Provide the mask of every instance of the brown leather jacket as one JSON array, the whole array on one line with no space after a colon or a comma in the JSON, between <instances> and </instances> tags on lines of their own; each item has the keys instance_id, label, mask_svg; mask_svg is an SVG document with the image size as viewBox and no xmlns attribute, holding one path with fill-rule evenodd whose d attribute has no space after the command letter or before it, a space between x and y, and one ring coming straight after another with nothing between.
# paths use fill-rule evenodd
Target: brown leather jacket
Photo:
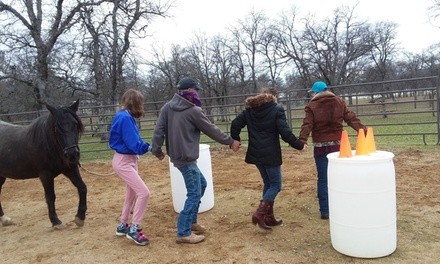
<instances>
[{"instance_id":1,"label":"brown leather jacket","mask_svg":"<svg viewBox=\"0 0 440 264\"><path fill-rule=\"evenodd\" d=\"M366 128L359 120L354 112L348 109L344 100L329 91L323 91L323 92L316 94L305 108L305 115L299 136L299 138L303 143L307 143L308 137L311 132L313 143L335 141L340 140L344 122L357 131L361 128L366 132Z\"/></svg>"}]
</instances>

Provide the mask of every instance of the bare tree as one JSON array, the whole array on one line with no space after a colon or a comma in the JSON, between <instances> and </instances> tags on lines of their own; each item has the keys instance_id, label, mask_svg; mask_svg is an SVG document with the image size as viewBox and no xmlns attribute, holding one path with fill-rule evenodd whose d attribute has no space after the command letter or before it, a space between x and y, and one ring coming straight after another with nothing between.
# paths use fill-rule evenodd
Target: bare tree
<instances>
[{"instance_id":1,"label":"bare tree","mask_svg":"<svg viewBox=\"0 0 440 264\"><path fill-rule=\"evenodd\" d=\"M383 81L391 78L392 70L391 64L393 61L393 56L395 56L397 51L397 44L395 43L396 37L396 24L389 22L377 22L372 29L370 44L371 46L371 56L374 66L369 72L369 81ZM383 117L387 118L386 110L384 105L386 95L383 92L380 101L383 101L382 108L384 114ZM370 102L375 102L375 99L372 93ZM394 94L389 92L389 96L394 100ZM389 90L388 85L381 90Z\"/></svg>"},{"instance_id":2,"label":"bare tree","mask_svg":"<svg viewBox=\"0 0 440 264\"><path fill-rule=\"evenodd\" d=\"M389 79L391 73L390 70L390 64L395 56L397 52L396 35L396 30L397 26L395 23L387 22L377 22L372 29L371 38L370 42L371 48L371 57L374 64L378 79L374 79L370 81L381 81Z\"/></svg>"},{"instance_id":3,"label":"bare tree","mask_svg":"<svg viewBox=\"0 0 440 264\"><path fill-rule=\"evenodd\" d=\"M217 34L211 41L210 46L213 56L213 66L212 77L210 77L214 80L215 86L214 84L215 89L214 90L215 96L224 96L229 95L236 86L235 79L236 73L236 69L234 65L235 58L234 53L230 48L230 40Z\"/></svg>"},{"instance_id":4,"label":"bare tree","mask_svg":"<svg viewBox=\"0 0 440 264\"><path fill-rule=\"evenodd\" d=\"M343 8L339 8L335 10L333 19L326 20L322 23L315 23L312 19L307 19L305 24L304 39L306 41L311 63L315 64L322 79L330 85L344 84L350 81L354 81L362 68L361 61L370 52L371 48L368 44L369 36L370 31L366 22L356 22L354 18L353 9Z\"/></svg>"},{"instance_id":5,"label":"bare tree","mask_svg":"<svg viewBox=\"0 0 440 264\"><path fill-rule=\"evenodd\" d=\"M431 23L435 26L440 28L440 0L431 0L431 4L428 8L428 15Z\"/></svg>"},{"instance_id":6,"label":"bare tree","mask_svg":"<svg viewBox=\"0 0 440 264\"><path fill-rule=\"evenodd\" d=\"M176 86L178 82L182 76L188 76L194 74L193 70L193 66L189 64L190 59L188 59L188 48L183 48L179 45L172 45L169 59L163 50L158 50L153 47L153 59L147 62L147 65L152 68L154 73L155 71L158 75L158 79L161 79L164 86L164 91L163 95L171 96L175 92Z\"/></svg>"},{"instance_id":7,"label":"bare tree","mask_svg":"<svg viewBox=\"0 0 440 264\"><path fill-rule=\"evenodd\" d=\"M81 9L88 6L97 6L108 0L88 1L77 1L72 5L73 2L60 0L49 3L39 0L32 1L27 0L25 1L12 1L9 5L0 0L0 14L5 15L6 19L2 21L0 28L0 42L9 48L11 52L22 49L29 50L28 56L34 58L34 68L35 72L30 75L22 76L27 78L19 78L15 75L19 81L29 84L32 87L38 109L41 109L42 104L51 96L47 91L50 85L55 85L50 83L51 73L50 69L51 55L60 37L71 29L74 25L78 23L78 14Z\"/></svg>"},{"instance_id":8,"label":"bare tree","mask_svg":"<svg viewBox=\"0 0 440 264\"><path fill-rule=\"evenodd\" d=\"M92 60L92 70L96 87L95 98L99 105L110 105L115 104L129 83L133 85L133 82L126 80L124 72L125 66L129 60L129 52L133 38L143 38L147 36L147 30L148 22L157 16L165 16L166 12L169 8L169 4L156 3L152 1L130 0L132 1L118 0L109 5L98 8L92 7L83 7L81 14L81 18L88 33L91 37L89 43L90 47L88 53ZM99 113L99 133L101 140L107 140L108 130L109 116L105 111L113 111L113 109L103 108L97 108L104 112ZM126 70L125 73L133 73L133 66L130 70Z\"/></svg>"},{"instance_id":9,"label":"bare tree","mask_svg":"<svg viewBox=\"0 0 440 264\"><path fill-rule=\"evenodd\" d=\"M292 69L287 78L291 80L286 81L292 84L291 88L294 89L296 88L301 89L308 86L317 78L316 67L311 60L306 40L304 37L302 24L297 19L296 8L294 7L282 14L280 22L276 25L277 47L277 51L282 59L281 63L287 65Z\"/></svg>"},{"instance_id":10,"label":"bare tree","mask_svg":"<svg viewBox=\"0 0 440 264\"><path fill-rule=\"evenodd\" d=\"M127 56L131 56L129 52L134 38L144 38L148 36L147 29L150 21L156 17L164 17L171 6L169 2L164 3L152 1L130 0L116 0L110 5L102 6L98 8L94 7L86 7L82 9L82 19L87 30L91 37L89 53L93 62L93 70L98 93L103 103L109 104L117 102L119 96L125 89L124 70ZM110 80L105 83L104 80Z\"/></svg>"},{"instance_id":11,"label":"bare tree","mask_svg":"<svg viewBox=\"0 0 440 264\"><path fill-rule=\"evenodd\" d=\"M261 12L252 11L244 20L238 20L238 26L231 31L236 41L237 45L235 51L237 56L240 57L240 61L245 68L243 69L248 69L249 73L249 79L251 82L251 89L247 92L253 93L257 92L258 88L257 76L260 72L259 66L261 62L258 58L258 46L262 43L262 39L265 33L266 27L264 26L267 22L267 17Z\"/></svg>"},{"instance_id":12,"label":"bare tree","mask_svg":"<svg viewBox=\"0 0 440 264\"><path fill-rule=\"evenodd\" d=\"M209 97L219 105L219 120L226 121L228 117L228 107L223 107L229 103L227 97L236 85L231 81L233 80L232 75L234 68L234 52L229 48L228 39L218 35L209 39L199 35L193 43L189 50L196 69L200 69L198 75L197 75L202 82L204 89L203 94L207 103L211 104L210 100L205 98ZM207 113L211 115L211 108L206 108Z\"/></svg>"},{"instance_id":13,"label":"bare tree","mask_svg":"<svg viewBox=\"0 0 440 264\"><path fill-rule=\"evenodd\" d=\"M282 44L278 35L277 26L272 24L264 24L265 29L261 38L260 43L258 47L258 52L262 54L263 58L261 63L266 67L267 66L268 75L270 79L270 86L276 87L280 87L280 76L283 68L286 64L283 59L282 54L279 50L279 48Z\"/></svg>"}]
</instances>

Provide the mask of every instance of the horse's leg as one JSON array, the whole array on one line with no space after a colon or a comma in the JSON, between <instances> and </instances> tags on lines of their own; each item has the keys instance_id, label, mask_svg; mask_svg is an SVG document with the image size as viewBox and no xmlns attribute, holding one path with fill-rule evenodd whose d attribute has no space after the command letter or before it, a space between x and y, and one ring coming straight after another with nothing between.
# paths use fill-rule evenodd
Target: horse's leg
<instances>
[{"instance_id":1,"label":"horse's leg","mask_svg":"<svg viewBox=\"0 0 440 264\"><path fill-rule=\"evenodd\" d=\"M78 210L74 221L77 226L83 226L87 209L87 187L82 178L80 174L78 166L76 168L64 173L70 180L75 187L76 187L78 191L79 199Z\"/></svg>"},{"instance_id":2,"label":"horse's leg","mask_svg":"<svg viewBox=\"0 0 440 264\"><path fill-rule=\"evenodd\" d=\"M1 199L0 202L0 219L2 223L3 226L11 225L12 223L11 219L5 215L4 214L1 204ZM2 187L5 182L6 178L4 177L0 177L0 197L1 195L1 191Z\"/></svg>"},{"instance_id":3,"label":"horse's leg","mask_svg":"<svg viewBox=\"0 0 440 264\"><path fill-rule=\"evenodd\" d=\"M54 228L58 228L61 227L62 222L61 222L56 213L55 204L56 197L54 187L54 178L55 176L50 173L46 172L40 175L40 180L42 183L44 189L46 202L48 207L49 218Z\"/></svg>"}]
</instances>

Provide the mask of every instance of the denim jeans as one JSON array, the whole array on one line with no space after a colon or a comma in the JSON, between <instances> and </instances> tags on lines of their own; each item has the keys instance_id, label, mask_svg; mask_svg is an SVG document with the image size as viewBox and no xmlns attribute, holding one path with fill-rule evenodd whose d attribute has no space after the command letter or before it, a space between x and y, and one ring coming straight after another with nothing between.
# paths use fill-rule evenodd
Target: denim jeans
<instances>
[{"instance_id":1,"label":"denim jeans","mask_svg":"<svg viewBox=\"0 0 440 264\"><path fill-rule=\"evenodd\" d=\"M328 186L327 177L328 163L327 154L337 151L339 151L339 145L335 145L333 146L319 147L315 147L314 152L314 156L317 172L317 178L318 176L317 185L317 193L319 202L319 206L321 214L327 216L329 215L328 194Z\"/></svg>"},{"instance_id":2,"label":"denim jeans","mask_svg":"<svg viewBox=\"0 0 440 264\"><path fill-rule=\"evenodd\" d=\"M317 185L317 192L319 203L319 208L322 215L329 215L328 194L327 176L328 160L326 156L325 155L323 156L315 156L315 160L317 171L318 176Z\"/></svg>"},{"instance_id":3,"label":"denim jeans","mask_svg":"<svg viewBox=\"0 0 440 264\"><path fill-rule=\"evenodd\" d=\"M263 181L263 194L262 199L266 201L270 201L273 202L278 194L281 190L282 185L282 181L281 166L272 166L256 165L259 171Z\"/></svg>"},{"instance_id":4,"label":"denim jeans","mask_svg":"<svg viewBox=\"0 0 440 264\"><path fill-rule=\"evenodd\" d=\"M191 164L183 165L177 169L182 173L184 180L187 192L187 197L185 201L183 210L179 214L177 222L177 237L187 236L191 235L191 226L193 223L197 223L197 217L200 204L200 201L204 194L207 186L207 182L204 176L201 172L196 163L189 163Z\"/></svg>"}]
</instances>

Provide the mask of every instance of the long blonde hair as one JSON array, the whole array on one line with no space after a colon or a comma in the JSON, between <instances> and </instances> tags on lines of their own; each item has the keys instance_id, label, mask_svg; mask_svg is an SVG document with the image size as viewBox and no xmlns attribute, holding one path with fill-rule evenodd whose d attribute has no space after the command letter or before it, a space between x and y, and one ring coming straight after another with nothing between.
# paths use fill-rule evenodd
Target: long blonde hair
<instances>
[{"instance_id":1,"label":"long blonde hair","mask_svg":"<svg viewBox=\"0 0 440 264\"><path fill-rule=\"evenodd\" d=\"M136 118L142 117L144 114L144 109L143 105L144 97L140 91L133 89L129 89L122 95L121 100L121 104L122 108L127 110Z\"/></svg>"}]
</instances>

